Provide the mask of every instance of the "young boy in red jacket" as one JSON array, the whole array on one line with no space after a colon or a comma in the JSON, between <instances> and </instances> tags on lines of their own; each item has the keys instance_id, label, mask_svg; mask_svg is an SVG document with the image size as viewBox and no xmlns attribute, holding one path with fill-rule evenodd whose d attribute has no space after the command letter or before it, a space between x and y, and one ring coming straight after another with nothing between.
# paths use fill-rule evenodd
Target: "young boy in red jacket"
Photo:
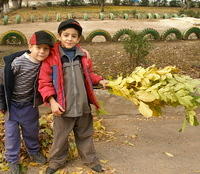
<instances>
[{"instance_id":1,"label":"young boy in red jacket","mask_svg":"<svg viewBox=\"0 0 200 174\"><path fill-rule=\"evenodd\" d=\"M51 56L42 63L39 76L39 90L45 102L50 104L52 112L54 115L54 137L52 146L50 151L49 164L46 170L46 174L52 174L65 165L67 159L68 145L67 138L70 132L73 131L75 136L76 145L80 156L84 163L96 172L102 172L103 170L96 155L92 137L93 133L93 117L92 119L90 104L94 104L98 109L99 107L92 86L98 84L105 86L107 82L102 77L95 74L92 69L92 62L87 51L82 49L78 44L81 38L82 28L78 22L73 19L69 19L60 23L58 28L59 42L55 44L51 52Z\"/></svg>"}]
</instances>

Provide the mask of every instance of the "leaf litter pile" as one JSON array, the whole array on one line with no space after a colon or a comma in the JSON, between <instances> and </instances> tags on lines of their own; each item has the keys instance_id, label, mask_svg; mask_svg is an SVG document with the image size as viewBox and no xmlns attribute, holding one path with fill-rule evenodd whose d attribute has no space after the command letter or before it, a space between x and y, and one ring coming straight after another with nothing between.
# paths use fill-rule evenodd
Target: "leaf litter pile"
<instances>
[{"instance_id":1,"label":"leaf litter pile","mask_svg":"<svg viewBox=\"0 0 200 174\"><path fill-rule=\"evenodd\" d=\"M46 114L41 116L40 121L40 140L42 152L45 156L48 156L49 150L52 143L53 137L53 115L51 114ZM108 132L104 126L103 125L103 119L98 116L94 116L94 141L110 141L114 139L114 133L112 132ZM30 162L30 160L23 142L21 144L22 148L20 153L21 169L22 172L26 172L29 165L30 166L35 167L40 167L39 172L40 174L44 173L46 166L40 166L36 163ZM1 114L0 121L0 140L1 138L0 145L0 171L5 171L9 170L8 166L5 160L4 155L5 151L4 146L4 118ZM69 146L68 159L69 161L73 160L78 159L78 153L75 142L73 134L70 134L69 139ZM70 172L65 169L58 171L57 174L93 174L94 172L90 170L86 167L73 167ZM115 172L115 169L112 168L108 166L106 166L106 173L111 174ZM101 160L101 163L105 165L107 162L107 160Z\"/></svg>"}]
</instances>

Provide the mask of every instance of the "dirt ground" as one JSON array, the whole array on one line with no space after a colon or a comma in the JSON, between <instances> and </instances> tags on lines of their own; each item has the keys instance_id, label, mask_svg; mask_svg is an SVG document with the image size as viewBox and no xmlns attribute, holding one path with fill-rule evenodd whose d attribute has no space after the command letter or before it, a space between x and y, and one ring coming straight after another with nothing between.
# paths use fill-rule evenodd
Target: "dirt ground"
<instances>
[{"instance_id":1,"label":"dirt ground","mask_svg":"<svg viewBox=\"0 0 200 174\"><path fill-rule=\"evenodd\" d=\"M168 107L164 108L162 117L146 119L139 114L135 106L131 103L119 97L114 96L110 94L105 90L95 90L100 101L104 102L104 107L108 114L103 116L103 123L107 131L111 133L111 138L104 141L99 141L95 142L96 150L104 168L106 169L105 174L195 174L200 173L200 132L200 127L189 127L182 133L178 132L183 120L184 113L181 107L176 108ZM199 65L200 53L199 46L200 40L194 41L182 41L160 42L153 42L153 48L147 58L148 62L146 66L154 64L158 66L174 65L178 66L183 73L199 78L199 70L197 65ZM123 49L123 46L119 43L92 43L83 45L91 54L94 61L94 68L97 73L106 77L110 75L114 77L120 73L130 73L132 69L129 64L127 56ZM155 20L151 21L147 20L109 21L80 21L84 28L88 28L85 32L85 36L92 30L101 28L107 30L112 34L120 29L130 27L135 30L140 30L149 27L163 31L171 27L176 27L183 31L197 24L196 21L192 21L172 19L173 20ZM16 25L0 26L0 33L13 29L22 31L26 36L30 36L35 31L41 29L46 29L55 33L58 23L36 23L32 24L20 24ZM78 171L82 169L80 159L69 163L66 167L66 170ZM13 49L16 50L20 48L13 48L0 46L0 56L1 56ZM30 167L27 174L38 174L41 168L35 167ZM0 174L5 174L8 172L0 172ZM89 174L89 171L82 174Z\"/></svg>"}]
</instances>

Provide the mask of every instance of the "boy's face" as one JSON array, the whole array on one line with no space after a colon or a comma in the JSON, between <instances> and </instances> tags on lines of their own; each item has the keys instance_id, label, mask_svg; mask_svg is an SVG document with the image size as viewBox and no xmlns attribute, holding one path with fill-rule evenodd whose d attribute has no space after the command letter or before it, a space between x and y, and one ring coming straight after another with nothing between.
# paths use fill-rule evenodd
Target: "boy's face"
<instances>
[{"instance_id":1,"label":"boy's face","mask_svg":"<svg viewBox=\"0 0 200 174\"><path fill-rule=\"evenodd\" d=\"M50 52L50 46L46 44L40 44L38 45L29 45L29 50L31 51L30 56L37 61L40 61L38 62L42 61L47 58Z\"/></svg>"},{"instance_id":2,"label":"boy's face","mask_svg":"<svg viewBox=\"0 0 200 174\"><path fill-rule=\"evenodd\" d=\"M79 43L80 39L80 37L77 30L73 28L68 28L64 30L63 30L59 36L59 38L58 38L61 42L62 47L67 48L68 48L68 49L73 47L77 44Z\"/></svg>"}]
</instances>

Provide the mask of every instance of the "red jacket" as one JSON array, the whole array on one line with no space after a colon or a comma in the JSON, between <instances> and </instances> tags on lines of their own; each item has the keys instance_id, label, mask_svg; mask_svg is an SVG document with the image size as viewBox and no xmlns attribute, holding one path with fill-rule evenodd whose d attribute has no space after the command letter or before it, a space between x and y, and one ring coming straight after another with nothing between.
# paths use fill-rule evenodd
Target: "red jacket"
<instances>
[{"instance_id":1,"label":"red jacket","mask_svg":"<svg viewBox=\"0 0 200 174\"><path fill-rule=\"evenodd\" d=\"M56 101L64 108L66 108L65 104L68 103L64 100L66 99L64 92L64 84L62 65L61 58L59 50L59 46L60 44L59 42L54 45L54 47L51 51L50 56L45 60L42 63L39 75L39 85L38 89L42 96L45 103L47 103L50 96L55 96ZM98 110L99 106L99 105L96 99L93 89L93 85L95 85L99 83L99 81L103 79L101 76L97 75L93 72L92 66L92 62L88 55L86 51L82 49L85 55L81 58L81 62L83 70L84 80L85 85L88 98L90 103L95 105Z\"/></svg>"}]
</instances>

